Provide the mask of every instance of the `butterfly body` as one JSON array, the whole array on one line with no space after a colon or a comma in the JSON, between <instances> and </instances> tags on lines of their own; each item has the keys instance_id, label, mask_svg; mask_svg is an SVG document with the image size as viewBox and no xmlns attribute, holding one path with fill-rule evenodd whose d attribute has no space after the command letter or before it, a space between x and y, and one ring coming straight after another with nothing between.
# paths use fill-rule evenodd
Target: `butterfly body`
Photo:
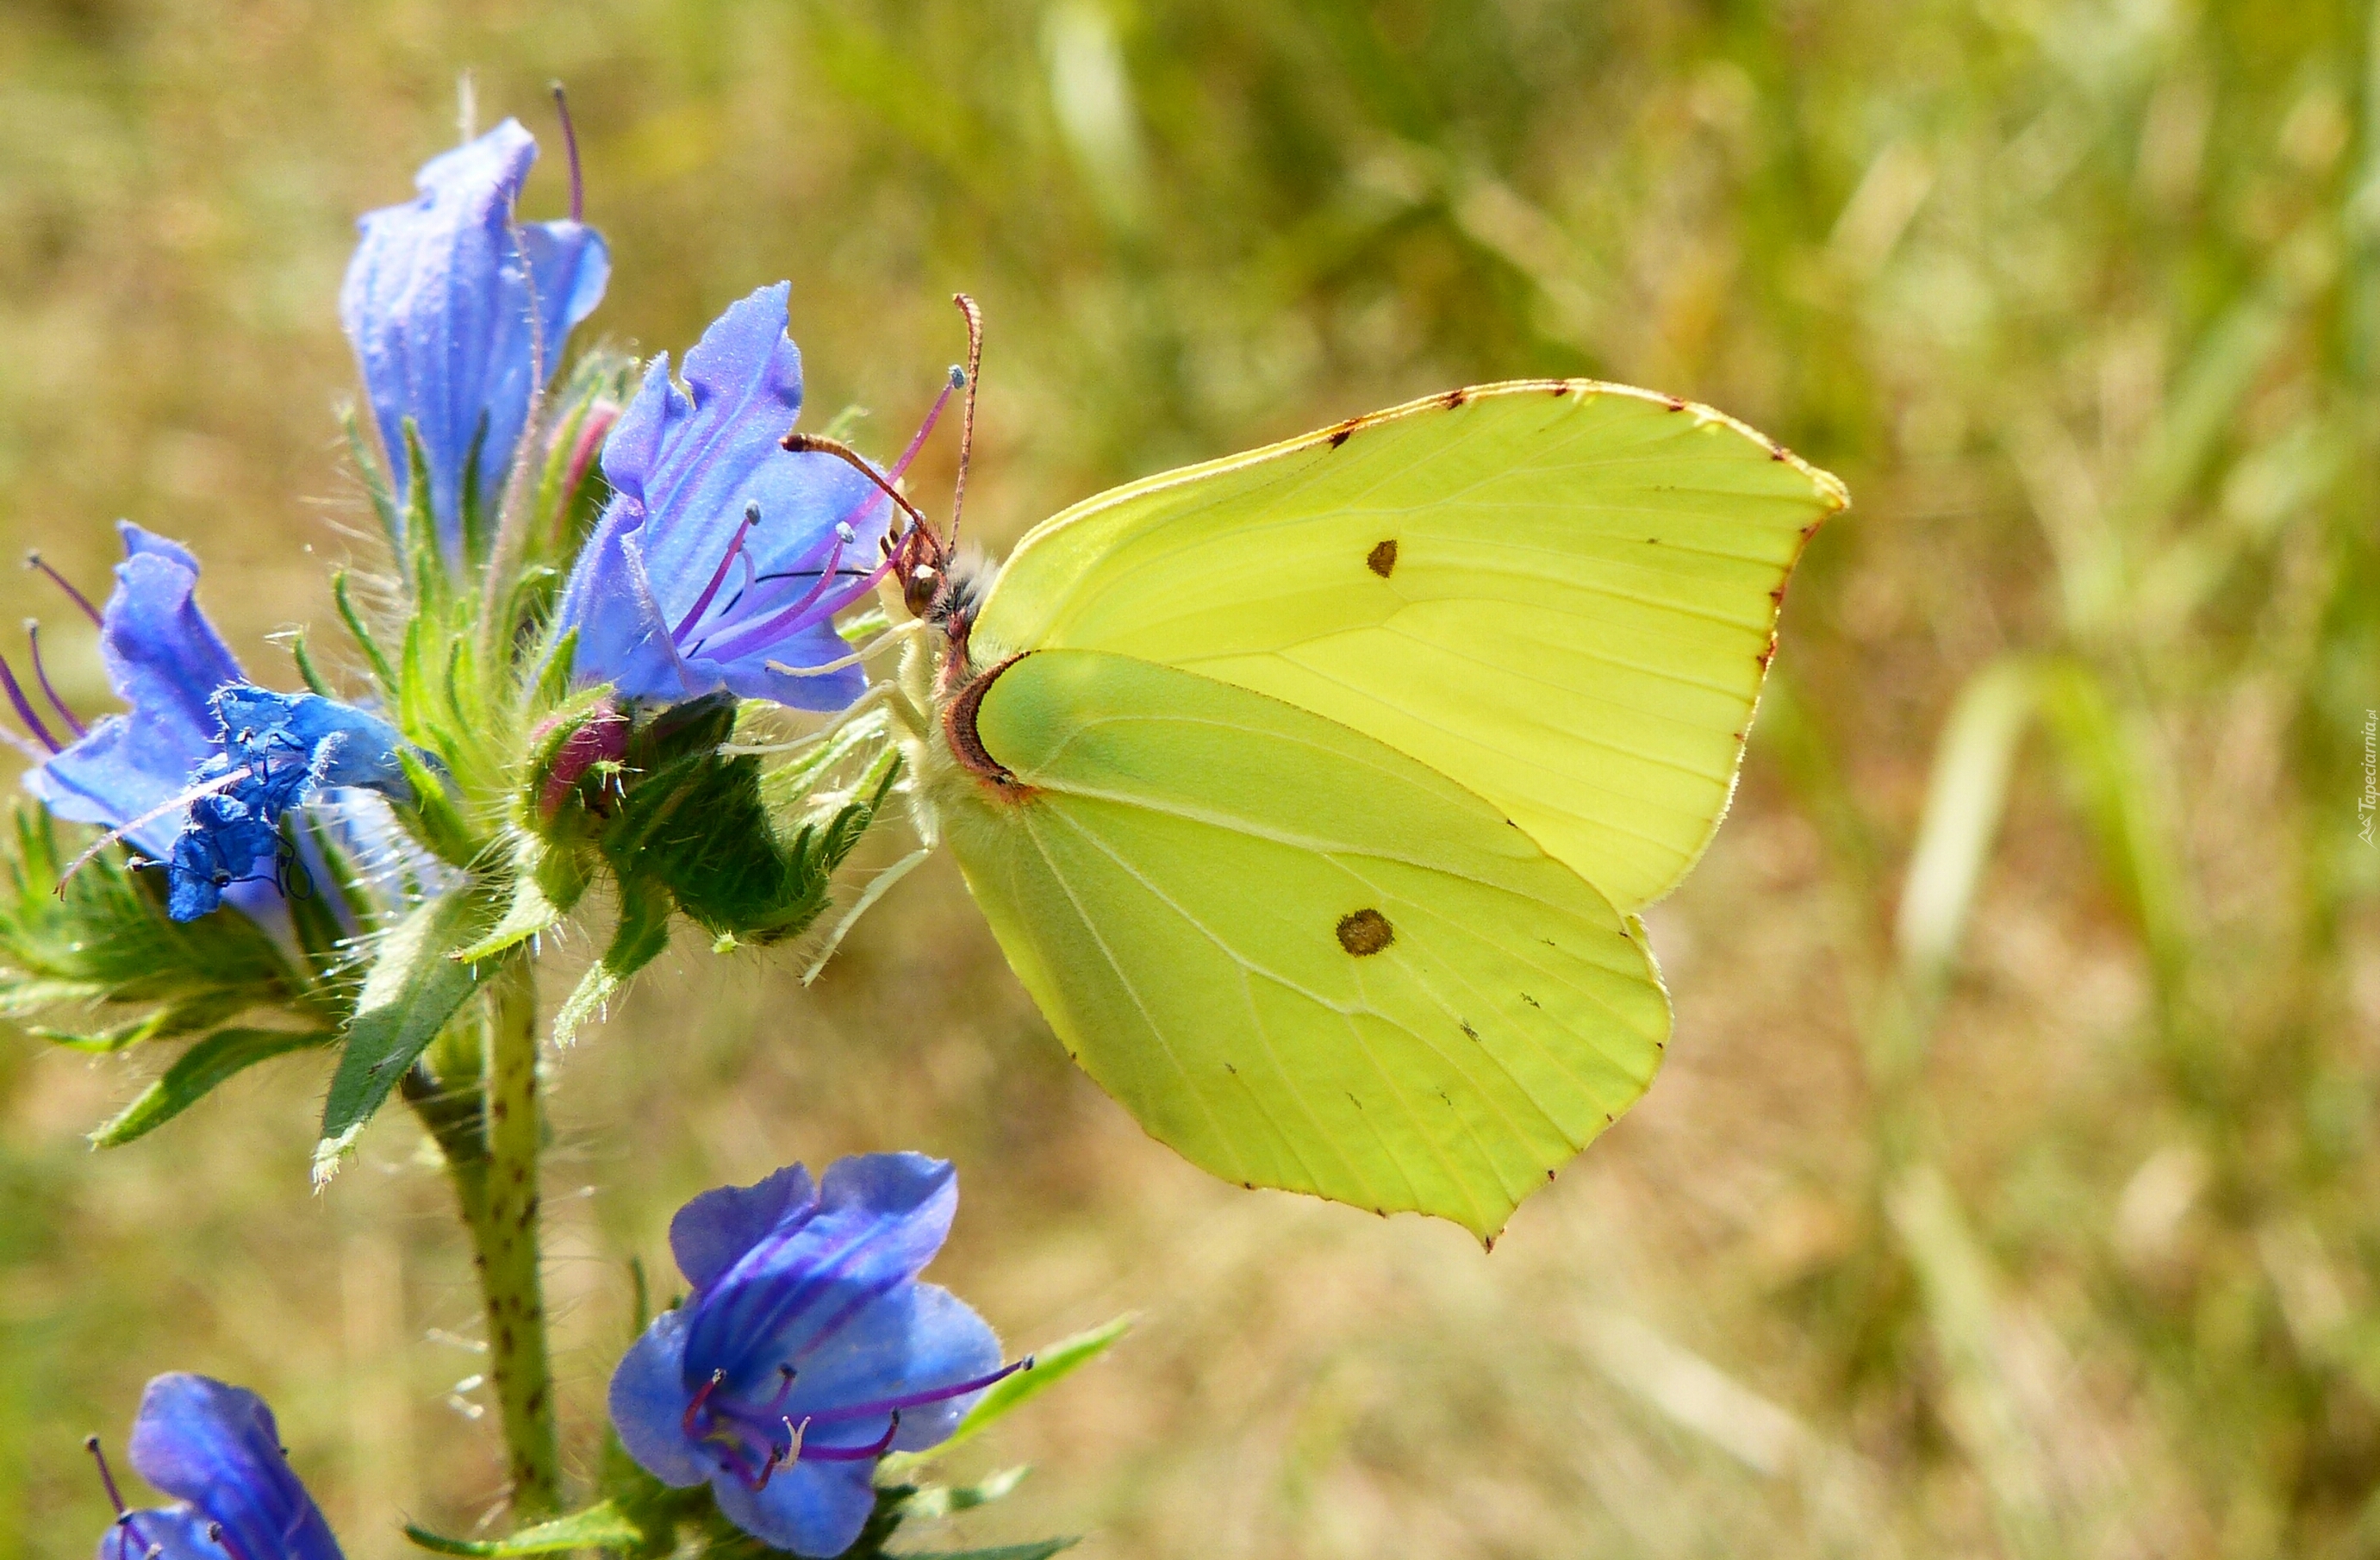
<instances>
[{"instance_id":1,"label":"butterfly body","mask_svg":"<svg viewBox=\"0 0 2380 1560\"><path fill-rule=\"evenodd\" d=\"M1843 505L1840 486L1718 413L1616 386L1565 380L1462 390L1093 498L1033 530L981 598L942 614L940 660L912 666L912 688L931 708L912 751L921 796L1013 965L1073 1055L1159 1138L1226 1179L1306 1191L1378 1211L1423 1210L1492 1237L1519 1200L1643 1094L1667 1045L1670 1009L1636 911L1671 886L1704 847L1728 801L1790 568L1820 518Z\"/></svg>"}]
</instances>

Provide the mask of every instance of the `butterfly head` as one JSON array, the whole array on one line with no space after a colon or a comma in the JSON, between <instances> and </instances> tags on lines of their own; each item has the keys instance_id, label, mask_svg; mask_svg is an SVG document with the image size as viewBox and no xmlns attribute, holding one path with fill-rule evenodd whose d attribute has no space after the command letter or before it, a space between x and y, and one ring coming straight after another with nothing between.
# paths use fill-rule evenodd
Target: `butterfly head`
<instances>
[{"instance_id":1,"label":"butterfly head","mask_svg":"<svg viewBox=\"0 0 2380 1560\"><path fill-rule=\"evenodd\" d=\"M780 441L788 451L828 454L844 460L879 487L893 505L896 529L881 542L888 572L899 582L904 603L912 616L942 629L950 644L949 664L964 667L967 636L994 570L977 550L959 551L958 539L972 442L977 384L983 347L980 311L965 293L953 298L966 323L969 349L966 366L951 370L950 382L907 449L888 474L877 470L849 448L830 438L793 432ZM930 433L952 392L964 391L962 431L949 531L941 534L895 484Z\"/></svg>"}]
</instances>

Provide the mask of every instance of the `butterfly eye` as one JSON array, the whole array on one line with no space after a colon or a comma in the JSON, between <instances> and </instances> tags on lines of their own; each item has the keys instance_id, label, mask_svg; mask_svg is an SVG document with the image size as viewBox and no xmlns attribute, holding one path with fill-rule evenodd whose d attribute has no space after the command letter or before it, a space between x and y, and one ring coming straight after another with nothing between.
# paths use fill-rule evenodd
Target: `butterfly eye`
<instances>
[{"instance_id":1,"label":"butterfly eye","mask_svg":"<svg viewBox=\"0 0 2380 1560\"><path fill-rule=\"evenodd\" d=\"M918 565L911 570L904 582L904 602L913 616L923 618L927 616L938 594L941 578L941 571L931 565Z\"/></svg>"}]
</instances>

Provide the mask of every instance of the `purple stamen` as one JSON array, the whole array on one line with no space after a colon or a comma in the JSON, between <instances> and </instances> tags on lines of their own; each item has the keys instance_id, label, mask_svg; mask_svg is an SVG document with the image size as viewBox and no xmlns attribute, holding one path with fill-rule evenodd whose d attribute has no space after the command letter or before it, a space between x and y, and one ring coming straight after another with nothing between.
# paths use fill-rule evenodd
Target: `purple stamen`
<instances>
[{"instance_id":1,"label":"purple stamen","mask_svg":"<svg viewBox=\"0 0 2380 1560\"><path fill-rule=\"evenodd\" d=\"M703 1409L710 1397L718 1391L725 1378L724 1368L714 1370L710 1378L696 1393L690 1402L682 1420L682 1430L690 1439L696 1436L694 1422L697 1414Z\"/></svg>"},{"instance_id":2,"label":"purple stamen","mask_svg":"<svg viewBox=\"0 0 2380 1560\"><path fill-rule=\"evenodd\" d=\"M735 633L727 641L710 650L714 658L731 658L774 640L799 625L804 616L815 607L830 584L835 579L843 546L839 538L817 583L800 600L761 622ZM827 616L871 591L891 566L889 559L866 573L856 578L853 584L822 610Z\"/></svg>"},{"instance_id":3,"label":"purple stamen","mask_svg":"<svg viewBox=\"0 0 2380 1560\"><path fill-rule=\"evenodd\" d=\"M95 625L104 627L103 615L85 595L54 567L46 563L37 551L28 551L25 561L26 567L44 574L76 603Z\"/></svg>"},{"instance_id":4,"label":"purple stamen","mask_svg":"<svg viewBox=\"0 0 2380 1560\"><path fill-rule=\"evenodd\" d=\"M53 706L79 740L88 735L87 730L62 700L48 678L39 645L37 619L27 619L25 625L30 650L32 665L38 683Z\"/></svg>"},{"instance_id":5,"label":"purple stamen","mask_svg":"<svg viewBox=\"0 0 2380 1560\"><path fill-rule=\"evenodd\" d=\"M127 1516L127 1507L104 1454L98 1434L87 1435L84 1444L85 1449L93 1457L106 1494L115 1512L121 1517Z\"/></svg>"},{"instance_id":6,"label":"purple stamen","mask_svg":"<svg viewBox=\"0 0 2380 1560\"><path fill-rule=\"evenodd\" d=\"M673 630L673 638L682 640L708 609L723 583L733 564L744 555L747 539L759 523L761 511L757 501L751 501L746 507L743 518L707 586Z\"/></svg>"},{"instance_id":7,"label":"purple stamen","mask_svg":"<svg viewBox=\"0 0 2380 1560\"><path fill-rule=\"evenodd\" d=\"M55 755L64 749L40 719L4 657L0 657L0 682L18 717L38 739Z\"/></svg>"},{"instance_id":8,"label":"purple stamen","mask_svg":"<svg viewBox=\"0 0 2380 1560\"><path fill-rule=\"evenodd\" d=\"M219 1522L210 1522L207 1531L208 1538L225 1552L234 1560L249 1560L244 1550L228 1537L223 1524Z\"/></svg>"},{"instance_id":9,"label":"purple stamen","mask_svg":"<svg viewBox=\"0 0 2380 1560\"><path fill-rule=\"evenodd\" d=\"M953 393L966 384L965 371L954 365L931 408L900 457L888 470L888 480L897 482L905 472L930 436ZM854 527L876 505L889 501L880 491L872 491L842 518L841 524Z\"/></svg>"},{"instance_id":10,"label":"purple stamen","mask_svg":"<svg viewBox=\"0 0 2380 1560\"><path fill-rule=\"evenodd\" d=\"M841 568L832 571L812 567L795 568L762 574L751 573L748 552L746 557L747 578L719 611L722 620L740 616L747 623L756 613L773 610L789 590L801 588L783 585L783 581L832 577L835 573L851 579L862 579L868 571L856 568ZM719 632L735 631L737 623L722 621ZM757 600L747 599L756 589L765 587ZM838 527L838 536L850 529L847 525ZM846 546L856 542L856 535L845 540Z\"/></svg>"},{"instance_id":11,"label":"purple stamen","mask_svg":"<svg viewBox=\"0 0 2380 1560\"><path fill-rule=\"evenodd\" d=\"M965 372L953 364L941 392L919 427L899 458L890 469L890 475L896 481L905 473L934 429L953 393L966 384Z\"/></svg>"},{"instance_id":12,"label":"purple stamen","mask_svg":"<svg viewBox=\"0 0 2380 1560\"><path fill-rule=\"evenodd\" d=\"M837 535L813 585L792 604L758 623L730 630L723 644L713 653L733 656L752 643L764 643L781 630L791 628L816 603L835 578L844 546L843 537L849 528L838 525Z\"/></svg>"},{"instance_id":13,"label":"purple stamen","mask_svg":"<svg viewBox=\"0 0 2380 1560\"><path fill-rule=\"evenodd\" d=\"M566 148L570 182L570 220L575 223L583 221L583 183L579 148L563 84L556 79L550 88L561 124Z\"/></svg>"},{"instance_id":14,"label":"purple stamen","mask_svg":"<svg viewBox=\"0 0 2380 1560\"><path fill-rule=\"evenodd\" d=\"M1036 1358L1029 1356L980 1377L951 1385L912 1393L861 1405L814 1412L809 1418L819 1423L861 1419L944 1401L989 1387L1011 1375L1033 1368Z\"/></svg>"},{"instance_id":15,"label":"purple stamen","mask_svg":"<svg viewBox=\"0 0 2380 1560\"><path fill-rule=\"evenodd\" d=\"M799 1456L805 1460L840 1462L872 1461L883 1456L891 1447L899 1429L900 1415L897 1410L892 1412L890 1425L882 1436L870 1445L854 1448L800 1446ZM824 1419L825 1415L812 1415L811 1420Z\"/></svg>"},{"instance_id":16,"label":"purple stamen","mask_svg":"<svg viewBox=\"0 0 2380 1560\"><path fill-rule=\"evenodd\" d=\"M745 1455L745 1448L741 1443L714 1443L718 1450L721 1469L755 1492L764 1486L766 1475L753 1470Z\"/></svg>"},{"instance_id":17,"label":"purple stamen","mask_svg":"<svg viewBox=\"0 0 2380 1560\"><path fill-rule=\"evenodd\" d=\"M115 1515L115 1560L129 1560L133 1544L142 1544L144 1558L161 1554L162 1545L149 1543L138 1528L136 1514L128 1510L97 1434L86 1436L84 1446L94 1459L107 1496Z\"/></svg>"}]
</instances>

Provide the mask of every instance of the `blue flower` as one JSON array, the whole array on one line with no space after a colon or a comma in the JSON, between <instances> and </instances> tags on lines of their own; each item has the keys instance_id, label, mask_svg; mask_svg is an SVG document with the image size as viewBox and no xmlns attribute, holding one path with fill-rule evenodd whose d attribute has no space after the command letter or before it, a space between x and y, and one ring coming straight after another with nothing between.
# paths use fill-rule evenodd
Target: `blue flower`
<instances>
[{"instance_id":1,"label":"blue flower","mask_svg":"<svg viewBox=\"0 0 2380 1560\"><path fill-rule=\"evenodd\" d=\"M185 921L214 909L228 894L238 908L269 925L280 920L267 879L278 875L281 814L331 787L357 786L403 800L411 795L395 753L402 740L393 727L370 713L314 694L285 695L254 686L194 602L199 565L181 545L123 520L118 527L128 555L116 568L117 585L100 617L102 656L113 689L130 707L125 714L104 717L63 748L36 718L3 662L0 669L26 723L55 752L25 775L24 786L56 816L109 828L170 870L169 914ZM57 712L79 729L62 703Z\"/></svg>"},{"instance_id":2,"label":"blue flower","mask_svg":"<svg viewBox=\"0 0 2380 1560\"><path fill-rule=\"evenodd\" d=\"M191 774L189 810L167 859L170 878L169 914L175 920L188 920L215 909L226 886L278 871L282 850L281 815L331 787L360 787L403 801L413 796L398 753L406 745L393 725L360 709L315 694L284 694L242 681L220 688L210 701L218 732L212 754Z\"/></svg>"},{"instance_id":3,"label":"blue flower","mask_svg":"<svg viewBox=\"0 0 2380 1560\"><path fill-rule=\"evenodd\" d=\"M97 1545L95 1560L140 1560L153 1553L162 1560L341 1560L341 1551L318 1507L287 1463L272 1413L255 1394L200 1375L175 1373L154 1377L144 1393L129 1442L130 1462L145 1480L181 1504L128 1511L95 1436L89 1442L118 1517Z\"/></svg>"},{"instance_id":4,"label":"blue flower","mask_svg":"<svg viewBox=\"0 0 2380 1560\"><path fill-rule=\"evenodd\" d=\"M339 300L343 325L355 348L404 511L410 489L402 423L413 420L426 455L441 550L450 562L460 561L466 475L473 481L472 501L492 515L500 497L535 392L552 377L569 331L597 307L609 278L609 253L599 233L578 221L575 146L573 213L569 220L525 224L516 221L514 204L537 152L534 139L509 118L488 133L424 165L417 176L418 200L365 214Z\"/></svg>"},{"instance_id":5,"label":"blue flower","mask_svg":"<svg viewBox=\"0 0 2380 1560\"><path fill-rule=\"evenodd\" d=\"M101 616L100 651L111 688L130 707L125 714L101 719L82 737L24 775L24 786L57 817L115 829L145 819L125 832L131 844L158 860L170 855L183 819L156 810L190 786L192 772L213 755L219 724L210 702L219 687L246 680L241 667L194 602L199 564L186 548L124 520L117 522L128 556L115 569L117 584Z\"/></svg>"},{"instance_id":6,"label":"blue flower","mask_svg":"<svg viewBox=\"0 0 2380 1560\"><path fill-rule=\"evenodd\" d=\"M673 384L666 354L655 360L605 445L601 460L613 496L571 575L559 612L560 626L578 631L573 671L582 683L611 682L623 698L675 701L722 689L801 709L837 710L863 692L866 677L855 665L811 676L793 673L842 660L846 651L832 618L870 590L885 567L869 536L881 534L892 505L868 477L831 454L787 452L779 445L801 409L800 355L785 330L788 285L778 283L728 308L685 359L686 388Z\"/></svg>"},{"instance_id":7,"label":"blue flower","mask_svg":"<svg viewBox=\"0 0 2380 1560\"><path fill-rule=\"evenodd\" d=\"M1030 1360L1003 1369L996 1336L975 1312L942 1288L915 1279L944 1242L958 1198L953 1166L917 1153L847 1157L829 1166L818 1188L798 1164L747 1188L718 1188L686 1203L671 1225L672 1250L694 1292L684 1304L658 1318L620 1363L610 1386L610 1411L624 1446L645 1470L674 1488L710 1482L722 1511L739 1527L771 1545L809 1556L837 1555L856 1539L872 1508L872 1468L886 1451L925 1448L946 1439L981 1390Z\"/></svg>"}]
</instances>

